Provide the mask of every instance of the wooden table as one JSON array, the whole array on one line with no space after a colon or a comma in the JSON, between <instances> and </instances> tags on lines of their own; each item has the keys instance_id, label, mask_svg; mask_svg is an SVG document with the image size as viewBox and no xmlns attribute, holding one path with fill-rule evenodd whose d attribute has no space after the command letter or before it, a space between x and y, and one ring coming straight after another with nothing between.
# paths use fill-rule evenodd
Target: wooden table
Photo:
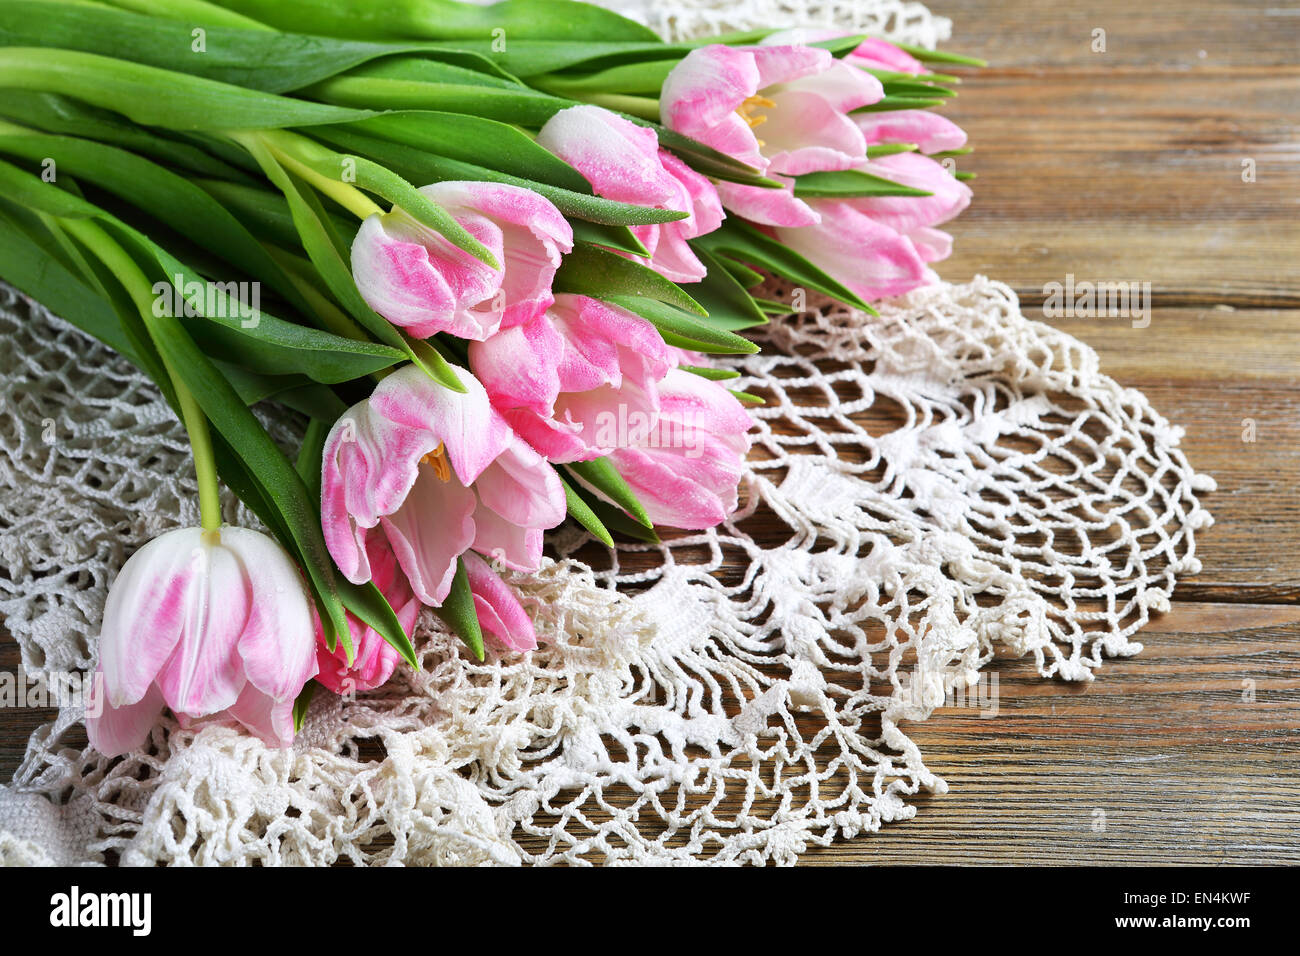
<instances>
[{"instance_id":1,"label":"wooden table","mask_svg":"<svg viewBox=\"0 0 1300 956\"><path fill-rule=\"evenodd\" d=\"M968 130L975 151L958 165L977 174L974 204L953 227L957 250L939 271L954 282L982 272L1016 288L1027 316L1041 318L1045 283L1066 279L1151 282L1154 311L1149 328L1135 330L1128 319L1050 319L1099 351L1103 372L1146 393L1160 412L1188 431L1183 445L1193 466L1216 477L1220 489L1206 498L1217 524L1197 537L1203 572L1177 586L1174 609L1138 636L1147 648L1138 658L1107 662L1090 686L1041 681L1026 662L999 663L1000 715L984 721L972 710L946 709L909 731L951 793L919 799L917 819L807 857L809 863L1298 863L1300 855L1300 2L1091 0L1070 4L1040 0L935 0L932 9L954 20L952 49L986 58L992 66L969 79L947 114ZM1243 420L1254 419L1257 441L1243 442ZM1255 182L1243 182L1243 160L1253 160ZM1105 53L1091 49L1097 29L1105 31Z\"/></svg>"},{"instance_id":2,"label":"wooden table","mask_svg":"<svg viewBox=\"0 0 1300 956\"><path fill-rule=\"evenodd\" d=\"M1145 392L1165 416L1188 430L1184 446L1193 465L1218 479L1219 491L1207 497L1217 524L1199 538L1203 572L1178 586L1174 609L1140 635L1147 648L1137 659L1107 662L1091 686L1041 681L1024 661L998 662L1000 715L983 721L970 709L945 709L911 731L930 764L952 787L945 797L919 797L917 819L808 856L808 863L1233 863L1300 862L1300 318L1300 3L1285 0L1048 3L1044 0L935 0L935 10L954 19L957 50L984 57L993 65L970 79L949 114L966 128L978 150L959 165L978 174L975 203L954 227L958 249L941 273L956 281L981 272L1013 285L1029 315L1041 314L1044 283L1076 279L1150 281L1156 310L1149 328L1135 329L1124 319L1052 320L1099 351L1107 374ZM29 735L49 714L0 712L0 780L13 773ZM1 641L0 671L17 669L17 647ZM1257 441L1242 442L1244 419L1254 419ZM1253 160L1255 182L1242 181L1244 160ZM1105 53L1092 50L1097 29L1105 30Z\"/></svg>"}]
</instances>

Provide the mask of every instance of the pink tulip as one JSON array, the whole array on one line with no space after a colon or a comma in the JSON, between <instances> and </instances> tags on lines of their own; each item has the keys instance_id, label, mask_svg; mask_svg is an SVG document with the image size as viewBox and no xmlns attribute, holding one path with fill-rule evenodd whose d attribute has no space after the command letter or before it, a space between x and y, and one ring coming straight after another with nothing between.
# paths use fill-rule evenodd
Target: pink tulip
<instances>
[{"instance_id":1,"label":"pink tulip","mask_svg":"<svg viewBox=\"0 0 1300 956\"><path fill-rule=\"evenodd\" d=\"M864 160L866 139L848 114L856 108L878 101L884 94L879 80L834 58L827 50L802 45L741 47L710 45L691 51L668 75L661 90L660 107L665 125L752 166L779 181L809 172L846 169ZM751 221L778 226L800 226L816 222L816 214L794 196L791 188L770 189L723 182L717 187L724 206Z\"/></svg>"},{"instance_id":2,"label":"pink tulip","mask_svg":"<svg viewBox=\"0 0 1300 956\"><path fill-rule=\"evenodd\" d=\"M494 255L501 267L495 269L459 249L397 207L389 214L374 214L363 222L351 247L352 271L363 298L376 312L418 339L445 331L466 339L481 340L501 328L526 322L545 310L552 301L551 284L562 255L572 249L572 228L550 201L526 188L492 183L449 181L422 187L421 192L447 211Z\"/></svg>"},{"instance_id":3,"label":"pink tulip","mask_svg":"<svg viewBox=\"0 0 1300 956\"><path fill-rule=\"evenodd\" d=\"M472 553L467 553L464 560L469 583L473 596L478 619L483 630L508 650L523 652L535 649L538 644L533 624L513 590L499 577L483 559Z\"/></svg>"},{"instance_id":4,"label":"pink tulip","mask_svg":"<svg viewBox=\"0 0 1300 956\"><path fill-rule=\"evenodd\" d=\"M933 193L924 197L873 197L844 200L814 200L812 204L821 217L821 223L807 228L773 230L776 237L866 300L902 294L937 279L926 264L946 258L951 251L951 236L932 227L957 216L969 203L972 191L934 160L912 152L877 159L860 167L896 182Z\"/></svg>"},{"instance_id":5,"label":"pink tulip","mask_svg":"<svg viewBox=\"0 0 1300 956\"><path fill-rule=\"evenodd\" d=\"M869 146L886 143L906 143L915 144L921 153L935 153L963 148L968 138L962 129L942 115L929 110L900 110L875 113L858 114L855 119Z\"/></svg>"},{"instance_id":6,"label":"pink tulip","mask_svg":"<svg viewBox=\"0 0 1300 956\"><path fill-rule=\"evenodd\" d=\"M908 233L915 229L934 226L951 220L967 208L972 196L971 189L935 160L915 153L904 153L875 159L860 168L897 183L930 192L930 197L867 197L851 201L856 208L873 219L900 232Z\"/></svg>"},{"instance_id":7,"label":"pink tulip","mask_svg":"<svg viewBox=\"0 0 1300 956\"><path fill-rule=\"evenodd\" d=\"M337 694L346 694L378 688L389 680L401 658L400 653L377 632L348 612L347 617L354 653L353 663L348 665L346 650L340 640L331 652L318 625L317 640L318 682ZM391 605L404 632L409 637L413 635L421 605L397 563L395 556L380 536L369 537L367 544L367 555L373 582Z\"/></svg>"},{"instance_id":8,"label":"pink tulip","mask_svg":"<svg viewBox=\"0 0 1300 956\"><path fill-rule=\"evenodd\" d=\"M694 282L702 280L707 272L686 241L716 230L724 217L717 193L708 179L659 146L655 131L635 124L607 110L592 105L580 105L558 112L541 128L536 141L577 169L591 184L596 195L616 201L688 213L688 218L669 223L635 226L629 228L650 253L650 258L636 257L674 282Z\"/></svg>"},{"instance_id":9,"label":"pink tulip","mask_svg":"<svg viewBox=\"0 0 1300 956\"><path fill-rule=\"evenodd\" d=\"M661 413L654 429L640 443L613 451L609 457L636 494L654 523L690 530L701 530L721 523L737 506L738 484L742 476L752 420L738 400L717 383L680 369L670 369L660 384Z\"/></svg>"},{"instance_id":10,"label":"pink tulip","mask_svg":"<svg viewBox=\"0 0 1300 956\"><path fill-rule=\"evenodd\" d=\"M933 277L910 239L858 210L854 201L818 201L816 205L822 219L817 225L802 228L774 230L777 238L867 301L901 294L926 283Z\"/></svg>"},{"instance_id":11,"label":"pink tulip","mask_svg":"<svg viewBox=\"0 0 1300 956\"><path fill-rule=\"evenodd\" d=\"M888 41L869 37L843 58L844 62L862 68L917 75L927 72L925 64ZM768 36L761 42L765 45L807 44L856 35L853 31L829 29L796 28L777 32Z\"/></svg>"},{"instance_id":12,"label":"pink tulip","mask_svg":"<svg viewBox=\"0 0 1300 956\"><path fill-rule=\"evenodd\" d=\"M559 524L567 512L563 488L553 468L514 433L501 415L492 408L482 384L465 369L455 369L467 392L458 394L438 384L412 365L384 377L369 398L355 405L336 422L323 448L322 515L326 544L344 577L361 584L373 578L366 539L373 532L385 537L416 596L427 605L439 606L449 592L459 556L471 548L517 570L536 571L541 555L543 530Z\"/></svg>"},{"instance_id":13,"label":"pink tulip","mask_svg":"<svg viewBox=\"0 0 1300 956\"><path fill-rule=\"evenodd\" d=\"M91 745L109 757L140 748L166 705L185 725L212 720L240 724L272 746L288 746L294 737L292 710L295 698L317 670L312 606L297 569L285 551L269 537L246 528L226 527L211 533L198 528L177 529L156 537L127 560L109 592L101 629L98 674L102 680L102 712L85 720Z\"/></svg>"},{"instance_id":14,"label":"pink tulip","mask_svg":"<svg viewBox=\"0 0 1300 956\"><path fill-rule=\"evenodd\" d=\"M603 456L615 448L643 439L653 427L659 414L658 382L673 363L669 350L651 322L585 295L558 295L552 309L529 324L508 329L470 347L471 364L489 393L492 402L523 440L552 462L584 461Z\"/></svg>"}]
</instances>

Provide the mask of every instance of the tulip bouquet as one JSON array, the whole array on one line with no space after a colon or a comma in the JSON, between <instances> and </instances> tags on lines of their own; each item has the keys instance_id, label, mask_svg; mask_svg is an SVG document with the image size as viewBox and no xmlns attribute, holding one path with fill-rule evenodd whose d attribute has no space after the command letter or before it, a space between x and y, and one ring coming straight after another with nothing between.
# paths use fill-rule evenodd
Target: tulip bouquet
<instances>
[{"instance_id":1,"label":"tulip bouquet","mask_svg":"<svg viewBox=\"0 0 1300 956\"><path fill-rule=\"evenodd\" d=\"M758 351L741 333L793 310L758 288L769 275L860 308L928 282L951 242L937 227L967 206L971 191L945 160L966 150L964 133L936 112L959 80L932 67L974 61L834 31L762 32L675 45L606 10L567 0L510 0L487 7L442 0L115 0L4 0L0 15L0 276L121 353L150 375L189 431L202 527L168 531L128 559L107 598L99 648L105 706L87 725L93 744L109 756L141 747L165 707L183 724L234 722L275 746L290 743L315 685L339 692L377 688L414 655L411 638L420 609L430 606L481 660L485 635L505 653L536 647L534 625L499 570L536 571L548 531L570 517L608 546L617 535L653 541L658 527L705 530L735 511L755 397L726 388L734 373L708 357ZM223 524L218 485L223 482L260 519L267 532ZM268 415L296 426L300 446L286 449L267 430Z\"/></svg>"}]
</instances>

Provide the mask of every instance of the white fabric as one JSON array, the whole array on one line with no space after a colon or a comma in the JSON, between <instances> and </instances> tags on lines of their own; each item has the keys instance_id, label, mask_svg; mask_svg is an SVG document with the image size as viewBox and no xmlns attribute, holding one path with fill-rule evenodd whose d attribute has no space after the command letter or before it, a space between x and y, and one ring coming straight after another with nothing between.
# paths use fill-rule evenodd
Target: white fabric
<instances>
[{"instance_id":1,"label":"white fabric","mask_svg":"<svg viewBox=\"0 0 1300 956\"><path fill-rule=\"evenodd\" d=\"M1139 394L1104 377L1090 348L1022 314L1008 287L979 277L968 285L938 285L884 305L878 319L829 303L770 326L763 354L736 362L739 388L764 395L739 514L715 531L607 552L567 526L552 537L559 557L536 576L513 576L549 645L529 656L471 664L431 618L417 632L421 671L401 670L387 687L349 702L320 691L294 749L278 752L232 730L159 725L146 752L114 761L61 742L80 714L71 707L33 736L24 764L0 796L0 862L246 863L793 863L802 851L913 816L910 794L947 790L906 732L953 692L974 684L994 654L1032 655L1042 675L1089 681L1104 656L1138 653L1133 635L1167 603L1177 577L1198 571L1194 535L1212 521L1197 499L1214 481L1193 471L1178 448L1180 434ZM124 361L0 286L0 510L0 608L29 674L93 667L97 622L107 586L127 555L160 530L197 521L185 435L151 386ZM708 5L677 0L642 18L668 32L823 21L840 9L919 42L934 42L947 28L914 3ZM230 520L255 523L232 501Z\"/></svg>"}]
</instances>

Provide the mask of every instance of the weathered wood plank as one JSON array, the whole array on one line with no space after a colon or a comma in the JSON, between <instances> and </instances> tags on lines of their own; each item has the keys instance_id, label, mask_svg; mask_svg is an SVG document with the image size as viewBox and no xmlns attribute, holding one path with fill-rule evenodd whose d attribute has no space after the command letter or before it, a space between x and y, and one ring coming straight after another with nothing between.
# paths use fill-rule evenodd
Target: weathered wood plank
<instances>
[{"instance_id":1,"label":"weathered wood plank","mask_svg":"<svg viewBox=\"0 0 1300 956\"><path fill-rule=\"evenodd\" d=\"M1025 662L998 662L998 715L982 720L974 709L944 708L926 722L909 728L931 767L951 785L949 794L917 798L918 817L854 841L809 853L807 863L1055 863L1300 864L1300 747L1300 609L1244 605L1180 604L1144 631L1145 652L1133 659L1108 661L1089 686L1041 680Z\"/></svg>"},{"instance_id":2,"label":"weathered wood plank","mask_svg":"<svg viewBox=\"0 0 1300 956\"><path fill-rule=\"evenodd\" d=\"M959 168L977 173L974 203L951 227L957 243L953 257L939 266L942 276L958 281L979 272L1001 279L1023 293L1041 297L1046 283L1064 282L1068 273L1080 280L1149 282L1156 301L1300 306L1300 148L1294 119L1300 111L1300 70L1281 68L1247 73L1057 73L1030 75L987 72L958 96L947 114L966 128L976 151L958 160ZM1254 182L1243 182L1245 161L1253 162Z\"/></svg>"},{"instance_id":3,"label":"weathered wood plank","mask_svg":"<svg viewBox=\"0 0 1300 956\"><path fill-rule=\"evenodd\" d=\"M1230 4L1208 0L1150 0L1141 4L1125 0L1088 0L1064 5L1056 0L1004 0L993 5L986 0L934 0L930 9L954 21L953 38L946 47L987 59L993 66L1101 71L1138 66L1197 71L1214 69L1295 66L1300 37L1300 9L1293 0L1234 0ZM1094 32L1097 28L1105 31L1105 52L1094 51Z\"/></svg>"}]
</instances>

